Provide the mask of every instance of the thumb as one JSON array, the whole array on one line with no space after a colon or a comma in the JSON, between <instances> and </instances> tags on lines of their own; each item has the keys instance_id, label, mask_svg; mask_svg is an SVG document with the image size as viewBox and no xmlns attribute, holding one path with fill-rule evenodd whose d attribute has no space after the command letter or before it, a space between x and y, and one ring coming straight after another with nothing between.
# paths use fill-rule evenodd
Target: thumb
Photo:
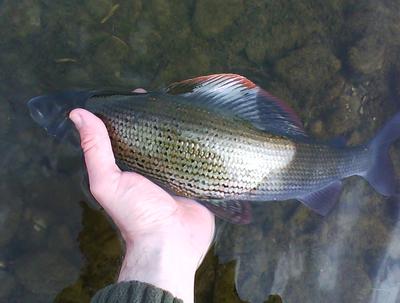
<instances>
[{"instance_id":1,"label":"thumb","mask_svg":"<svg viewBox=\"0 0 400 303\"><path fill-rule=\"evenodd\" d=\"M116 164L107 130L103 122L95 115L83 109L76 109L71 112L69 116L75 125L79 133L89 178L90 189L95 198L99 200L100 204L105 195L112 190L111 186L117 182L121 172Z\"/></svg>"}]
</instances>

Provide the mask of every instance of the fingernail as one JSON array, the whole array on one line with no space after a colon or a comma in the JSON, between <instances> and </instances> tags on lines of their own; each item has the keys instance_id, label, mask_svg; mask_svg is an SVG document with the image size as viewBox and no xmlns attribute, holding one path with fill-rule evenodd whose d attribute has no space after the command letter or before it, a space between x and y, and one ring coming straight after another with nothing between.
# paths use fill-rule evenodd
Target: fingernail
<instances>
[{"instance_id":1,"label":"fingernail","mask_svg":"<svg viewBox=\"0 0 400 303\"><path fill-rule=\"evenodd\" d=\"M73 122L77 128L79 128L83 125L83 121L81 115L77 113L71 113L70 118Z\"/></svg>"}]
</instances>

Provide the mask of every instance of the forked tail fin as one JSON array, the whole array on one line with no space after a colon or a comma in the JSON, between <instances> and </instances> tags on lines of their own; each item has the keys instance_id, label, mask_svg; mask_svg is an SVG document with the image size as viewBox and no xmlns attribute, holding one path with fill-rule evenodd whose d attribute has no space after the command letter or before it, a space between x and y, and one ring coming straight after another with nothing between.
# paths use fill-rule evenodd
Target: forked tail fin
<instances>
[{"instance_id":1,"label":"forked tail fin","mask_svg":"<svg viewBox=\"0 0 400 303\"><path fill-rule=\"evenodd\" d=\"M90 98L94 93L90 91L66 91L64 92L35 97L28 101L28 106L31 116L35 122L45 129L50 134L60 139L64 138L70 128L71 130L72 123L68 118L69 112L75 108L84 107L86 100Z\"/></svg>"},{"instance_id":2,"label":"forked tail fin","mask_svg":"<svg viewBox=\"0 0 400 303\"><path fill-rule=\"evenodd\" d=\"M392 196L398 193L399 189L394 170L389 154L389 148L393 142L400 138L400 112L399 112L387 122L374 138L371 141L368 145L368 147L371 151L371 166L366 172L362 174L374 189L384 196Z\"/></svg>"}]
</instances>

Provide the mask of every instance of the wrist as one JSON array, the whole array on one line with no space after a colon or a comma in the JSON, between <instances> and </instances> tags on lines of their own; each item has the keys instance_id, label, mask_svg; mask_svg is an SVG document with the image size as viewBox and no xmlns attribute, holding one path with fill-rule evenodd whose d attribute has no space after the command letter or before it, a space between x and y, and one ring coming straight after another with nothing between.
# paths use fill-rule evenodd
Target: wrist
<instances>
[{"instance_id":1,"label":"wrist","mask_svg":"<svg viewBox=\"0 0 400 303\"><path fill-rule=\"evenodd\" d=\"M201 257L197 256L190 244L190 241L187 242L177 237L170 237L171 233L163 234L155 235L150 234L137 236L134 241L130 241L126 243L126 252L119 276L118 281L130 281L134 280L148 283L167 291L176 297L181 299L185 302L193 302L195 272L199 264Z\"/></svg>"}]
</instances>

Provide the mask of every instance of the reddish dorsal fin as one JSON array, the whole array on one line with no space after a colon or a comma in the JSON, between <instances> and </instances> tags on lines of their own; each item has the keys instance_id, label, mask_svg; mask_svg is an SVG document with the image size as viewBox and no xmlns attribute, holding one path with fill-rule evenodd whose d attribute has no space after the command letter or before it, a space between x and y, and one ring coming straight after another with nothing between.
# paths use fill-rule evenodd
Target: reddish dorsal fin
<instances>
[{"instance_id":1,"label":"reddish dorsal fin","mask_svg":"<svg viewBox=\"0 0 400 303\"><path fill-rule=\"evenodd\" d=\"M215 74L213 75L203 76L174 83L167 87L166 93L180 96L189 102L196 103L200 106L206 106L210 109L220 110L249 121L256 127L265 131L271 132L276 134L295 137L303 139L308 139L300 120L294 111L287 104L256 85L245 77L234 74Z\"/></svg>"},{"instance_id":2,"label":"reddish dorsal fin","mask_svg":"<svg viewBox=\"0 0 400 303\"><path fill-rule=\"evenodd\" d=\"M245 77L235 74L214 74L212 75L202 76L173 83L174 84L169 85L167 89L168 93L173 94L179 94L188 93L201 90L203 88L210 90L213 88L217 88L219 84L224 83L222 84L226 85L233 82L240 85L244 88L251 89L256 87L256 85Z\"/></svg>"}]
</instances>

